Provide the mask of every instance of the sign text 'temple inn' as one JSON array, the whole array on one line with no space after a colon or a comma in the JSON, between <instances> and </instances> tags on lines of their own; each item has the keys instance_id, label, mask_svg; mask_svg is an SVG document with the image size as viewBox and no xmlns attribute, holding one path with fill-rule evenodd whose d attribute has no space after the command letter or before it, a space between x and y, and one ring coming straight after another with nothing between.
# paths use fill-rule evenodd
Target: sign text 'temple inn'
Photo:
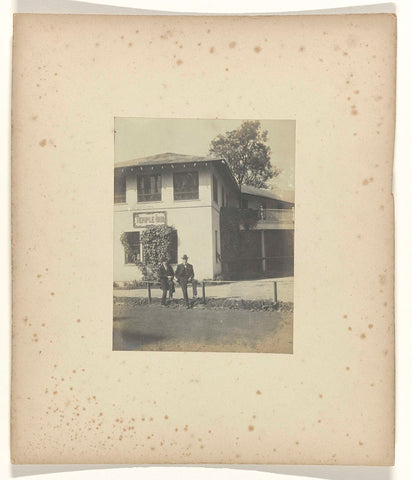
<instances>
[{"instance_id":1,"label":"sign text 'temple inn'","mask_svg":"<svg viewBox=\"0 0 412 480\"><path fill-rule=\"evenodd\" d=\"M135 228L140 227L152 225L166 224L166 212L151 212L149 213L134 213L133 218L133 223Z\"/></svg>"}]
</instances>

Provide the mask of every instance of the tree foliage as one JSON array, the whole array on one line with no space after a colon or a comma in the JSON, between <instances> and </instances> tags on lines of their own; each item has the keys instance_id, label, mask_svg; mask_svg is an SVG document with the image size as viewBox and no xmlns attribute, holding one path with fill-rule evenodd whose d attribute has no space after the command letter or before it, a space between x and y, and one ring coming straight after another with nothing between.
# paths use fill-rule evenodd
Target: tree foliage
<instances>
[{"instance_id":1,"label":"tree foliage","mask_svg":"<svg viewBox=\"0 0 412 480\"><path fill-rule=\"evenodd\" d=\"M219 135L211 142L209 153L217 157L225 159L237 181L239 186L246 185L253 186L259 188L268 188L267 181L280 173L280 170L272 166L270 161L271 151L270 147L266 144L268 136L268 132L261 129L261 125L259 121L251 121L243 121L239 128Z\"/></svg>"}]
</instances>

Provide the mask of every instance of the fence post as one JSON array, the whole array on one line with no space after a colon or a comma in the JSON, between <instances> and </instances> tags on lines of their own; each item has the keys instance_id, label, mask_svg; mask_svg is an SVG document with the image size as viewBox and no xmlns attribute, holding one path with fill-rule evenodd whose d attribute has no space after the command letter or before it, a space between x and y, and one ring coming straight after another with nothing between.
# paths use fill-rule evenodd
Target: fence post
<instances>
[{"instance_id":1,"label":"fence post","mask_svg":"<svg viewBox=\"0 0 412 480\"><path fill-rule=\"evenodd\" d=\"M202 283L202 293L203 303L206 303L205 285L205 284L204 280Z\"/></svg>"},{"instance_id":2,"label":"fence post","mask_svg":"<svg viewBox=\"0 0 412 480\"><path fill-rule=\"evenodd\" d=\"M274 303L277 304L278 302L277 287L277 283L278 282L274 281Z\"/></svg>"},{"instance_id":3,"label":"fence post","mask_svg":"<svg viewBox=\"0 0 412 480\"><path fill-rule=\"evenodd\" d=\"M150 304L152 300L151 291L151 286L150 282L147 282L148 294L148 301Z\"/></svg>"}]
</instances>

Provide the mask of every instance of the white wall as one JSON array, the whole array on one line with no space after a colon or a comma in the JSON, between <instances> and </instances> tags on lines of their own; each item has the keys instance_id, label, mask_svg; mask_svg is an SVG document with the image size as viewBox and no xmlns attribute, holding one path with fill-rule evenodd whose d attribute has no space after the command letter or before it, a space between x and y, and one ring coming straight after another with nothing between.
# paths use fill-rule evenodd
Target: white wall
<instances>
[{"instance_id":1,"label":"white wall","mask_svg":"<svg viewBox=\"0 0 412 480\"><path fill-rule=\"evenodd\" d=\"M221 254L220 233L220 215L217 209L213 208L212 213L211 236L213 248L213 272L214 276L221 273L222 269L221 262L216 260L216 247L218 253ZM216 243L216 236L215 232L217 232L217 246Z\"/></svg>"},{"instance_id":2,"label":"white wall","mask_svg":"<svg viewBox=\"0 0 412 480\"><path fill-rule=\"evenodd\" d=\"M182 255L186 253L189 257L189 262L194 266L196 279L201 280L207 278L213 278L214 270L214 247L211 234L212 224L211 207L203 206L187 206L177 209L162 207L162 211L166 211L167 219L167 224L174 227L178 233L178 256L179 262ZM141 279L141 272L137 266L125 264L125 259L124 248L120 241L120 236L122 232L138 231L143 232L145 228L133 228L133 216L134 210L126 211L115 212L114 227L114 276L113 280L117 282L131 281Z\"/></svg>"},{"instance_id":3,"label":"white wall","mask_svg":"<svg viewBox=\"0 0 412 480\"><path fill-rule=\"evenodd\" d=\"M219 254L221 254L220 216L220 209L223 205L237 208L239 205L239 195L238 191L231 182L229 183L226 178L214 164L210 173L210 181L213 186L213 174L216 178L218 183L218 198L216 203L213 199L213 188L211 188L212 216L212 228L211 235L213 247L213 275L215 276L221 273L222 269L221 261L216 261L216 247ZM229 193L229 205L226 205L226 194ZM224 203L222 199L222 186L224 190ZM217 241L216 236L215 232L217 232Z\"/></svg>"},{"instance_id":4,"label":"white wall","mask_svg":"<svg viewBox=\"0 0 412 480\"><path fill-rule=\"evenodd\" d=\"M232 207L239 207L239 194L237 190L233 185L232 182L228 183L226 176L222 175L219 169L218 170L214 164L210 171L210 181L212 186L212 174L216 177L218 181L218 202L213 202L213 188L211 188L211 201L215 207L220 207L224 205ZM222 197L222 185L225 193L225 199L223 204ZM226 205L226 194L229 193L229 205Z\"/></svg>"},{"instance_id":5,"label":"white wall","mask_svg":"<svg viewBox=\"0 0 412 480\"><path fill-rule=\"evenodd\" d=\"M219 241L220 245L219 213L212 205L212 170L210 164L207 166L199 165L195 168L199 173L199 199L175 201L173 197L173 172L190 171L190 168L176 167L172 170L168 167L161 170L162 178L162 200L154 202L137 202L137 186L136 173L129 175L126 180L126 204L115 204L114 209L114 281L120 282L137 280L141 279L141 273L137 266L125 264L124 248L120 241L121 232L141 231L145 228L133 228L133 213L138 212L166 211L167 224L174 227L178 233L178 259L184 254L189 255L189 263L193 264L196 278L200 280L213 278L215 274L220 272L220 265L216 265L215 256L214 231L218 229ZM218 186L221 190L221 181Z\"/></svg>"}]
</instances>

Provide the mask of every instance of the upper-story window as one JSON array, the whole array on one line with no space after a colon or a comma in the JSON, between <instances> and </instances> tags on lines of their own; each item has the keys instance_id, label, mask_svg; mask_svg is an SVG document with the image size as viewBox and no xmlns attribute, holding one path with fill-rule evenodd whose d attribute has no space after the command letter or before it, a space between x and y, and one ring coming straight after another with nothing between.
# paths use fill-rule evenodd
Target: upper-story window
<instances>
[{"instance_id":1,"label":"upper-story window","mask_svg":"<svg viewBox=\"0 0 412 480\"><path fill-rule=\"evenodd\" d=\"M114 178L114 203L125 203L126 201L126 176L124 175L115 175Z\"/></svg>"},{"instance_id":2,"label":"upper-story window","mask_svg":"<svg viewBox=\"0 0 412 480\"><path fill-rule=\"evenodd\" d=\"M218 183L217 179L213 174L213 199L217 204L218 202Z\"/></svg>"},{"instance_id":3,"label":"upper-story window","mask_svg":"<svg viewBox=\"0 0 412 480\"><path fill-rule=\"evenodd\" d=\"M199 180L197 171L192 171L190 172L184 172L174 173L173 176L174 196L174 200L180 200L199 199Z\"/></svg>"},{"instance_id":4,"label":"upper-story window","mask_svg":"<svg viewBox=\"0 0 412 480\"><path fill-rule=\"evenodd\" d=\"M137 198L138 202L142 202L161 201L161 174L152 174L150 175L138 175L137 180Z\"/></svg>"},{"instance_id":5,"label":"upper-story window","mask_svg":"<svg viewBox=\"0 0 412 480\"><path fill-rule=\"evenodd\" d=\"M224 208L225 205L225 197L224 188L222 185L221 192L221 203Z\"/></svg>"}]
</instances>

